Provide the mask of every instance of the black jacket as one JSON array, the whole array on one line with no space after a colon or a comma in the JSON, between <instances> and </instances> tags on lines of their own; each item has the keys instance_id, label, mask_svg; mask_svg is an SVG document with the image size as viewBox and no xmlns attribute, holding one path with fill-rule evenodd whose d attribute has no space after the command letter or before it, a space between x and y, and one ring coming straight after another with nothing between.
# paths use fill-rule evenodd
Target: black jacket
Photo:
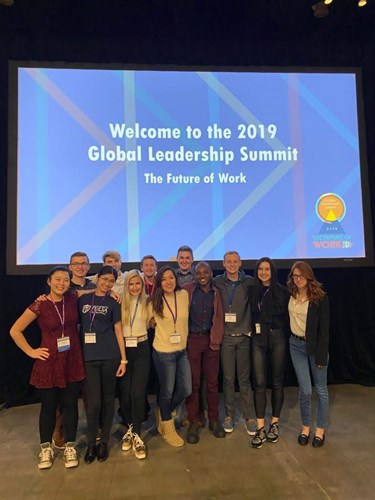
<instances>
[{"instance_id":1,"label":"black jacket","mask_svg":"<svg viewBox=\"0 0 375 500\"><path fill-rule=\"evenodd\" d=\"M310 355L315 355L316 365L327 366L328 362L328 354L329 334L330 322L329 301L326 294L318 304L312 303L309 304L306 323L306 333L307 353Z\"/></svg>"}]
</instances>

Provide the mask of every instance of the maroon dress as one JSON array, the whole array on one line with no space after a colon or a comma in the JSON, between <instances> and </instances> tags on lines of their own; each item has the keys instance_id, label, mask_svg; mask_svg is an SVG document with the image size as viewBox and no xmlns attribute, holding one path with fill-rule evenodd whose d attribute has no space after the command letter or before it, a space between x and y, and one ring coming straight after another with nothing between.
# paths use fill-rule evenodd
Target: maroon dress
<instances>
[{"instance_id":1,"label":"maroon dress","mask_svg":"<svg viewBox=\"0 0 375 500\"><path fill-rule=\"evenodd\" d=\"M73 293L68 292L64 295L65 309L65 316L64 337L69 336L70 342L70 350L59 352L57 346L57 338L61 337L62 333L62 328L60 319L53 302L49 300L37 302L37 300L27 308L38 316L38 323L42 333L41 347L49 348L49 358L45 360L36 359L31 375L30 384L41 389L56 388L65 388L69 383L83 380L85 375L80 340L77 328L78 320L77 295ZM60 313L63 318L63 301L55 303Z\"/></svg>"}]
</instances>

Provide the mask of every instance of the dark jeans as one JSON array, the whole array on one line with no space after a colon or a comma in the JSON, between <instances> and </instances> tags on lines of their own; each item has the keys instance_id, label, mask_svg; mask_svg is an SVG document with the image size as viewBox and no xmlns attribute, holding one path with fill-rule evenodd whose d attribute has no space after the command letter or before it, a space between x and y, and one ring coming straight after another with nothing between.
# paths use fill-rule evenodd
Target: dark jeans
<instances>
[{"instance_id":1,"label":"dark jeans","mask_svg":"<svg viewBox=\"0 0 375 500\"><path fill-rule=\"evenodd\" d=\"M108 443L114 416L114 406L116 382L116 373L120 363L120 359L113 359L109 360L104 360L90 361L85 363L86 375L87 411L87 424L88 430L87 437L89 445L95 444L97 434L99 426L99 414L102 418L101 437L102 442Z\"/></svg>"},{"instance_id":2,"label":"dark jeans","mask_svg":"<svg viewBox=\"0 0 375 500\"><path fill-rule=\"evenodd\" d=\"M223 387L225 408L226 416L235 417L235 383L236 367L238 379L243 417L247 419L251 418L251 397L250 374L250 338L244 335L239 337L232 337L224 334L221 350L221 355L223 375Z\"/></svg>"},{"instance_id":3,"label":"dark jeans","mask_svg":"<svg viewBox=\"0 0 375 500\"><path fill-rule=\"evenodd\" d=\"M210 335L189 334L188 339L187 351L191 369L192 379L192 393L186 400L186 405L188 413L188 418L189 422L196 422L200 421L200 400L201 374L203 370L206 387L208 410L208 417L210 421L218 420L219 416L218 378L220 358L220 351L215 351L210 348Z\"/></svg>"},{"instance_id":4,"label":"dark jeans","mask_svg":"<svg viewBox=\"0 0 375 500\"><path fill-rule=\"evenodd\" d=\"M134 432L140 435L142 422L145 417L148 377L151 363L149 342L147 340L138 344L138 347L130 347L126 349L128 362L125 375L120 380L120 403L123 419L127 425L133 424L133 428Z\"/></svg>"},{"instance_id":5,"label":"dark jeans","mask_svg":"<svg viewBox=\"0 0 375 500\"><path fill-rule=\"evenodd\" d=\"M191 372L186 349L180 351L168 353L159 352L155 350L153 352L153 358L159 381L160 387L158 398L158 404L160 408L161 416L163 421L167 421L171 419L171 412L191 394L192 389Z\"/></svg>"},{"instance_id":6,"label":"dark jeans","mask_svg":"<svg viewBox=\"0 0 375 500\"><path fill-rule=\"evenodd\" d=\"M76 438L78 419L78 409L77 402L80 389L80 382L74 382L69 384L64 388L39 389L41 401L41 408L39 418L40 443L52 442L52 435L55 427L56 419L56 411L59 405L63 413L62 422L63 434L65 442L74 442Z\"/></svg>"},{"instance_id":7,"label":"dark jeans","mask_svg":"<svg viewBox=\"0 0 375 500\"><path fill-rule=\"evenodd\" d=\"M271 370L271 384L272 390L271 394L272 416L279 418L284 400L284 377L286 361L286 340L282 329L268 330L268 346L262 346L256 343L256 338L253 338L252 347L252 362L254 378L254 400L256 415L257 419L264 419L266 406L267 368L270 363Z\"/></svg>"}]
</instances>

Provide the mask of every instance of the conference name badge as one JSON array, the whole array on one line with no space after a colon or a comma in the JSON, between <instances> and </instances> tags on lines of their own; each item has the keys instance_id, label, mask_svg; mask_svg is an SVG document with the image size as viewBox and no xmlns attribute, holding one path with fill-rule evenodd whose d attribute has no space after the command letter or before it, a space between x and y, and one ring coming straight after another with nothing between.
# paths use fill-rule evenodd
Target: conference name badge
<instances>
[{"instance_id":1,"label":"conference name badge","mask_svg":"<svg viewBox=\"0 0 375 500\"><path fill-rule=\"evenodd\" d=\"M85 335L85 344L95 344L96 342L96 333L94 332L86 332Z\"/></svg>"},{"instance_id":2,"label":"conference name badge","mask_svg":"<svg viewBox=\"0 0 375 500\"><path fill-rule=\"evenodd\" d=\"M260 323L256 323L255 326L256 335L257 334L261 334L261 327Z\"/></svg>"},{"instance_id":3,"label":"conference name badge","mask_svg":"<svg viewBox=\"0 0 375 500\"><path fill-rule=\"evenodd\" d=\"M236 323L236 313L225 313L225 323Z\"/></svg>"},{"instance_id":4,"label":"conference name badge","mask_svg":"<svg viewBox=\"0 0 375 500\"><path fill-rule=\"evenodd\" d=\"M66 351L70 349L70 339L67 335L67 337L64 336L64 337L57 338L57 344L58 352L61 352Z\"/></svg>"},{"instance_id":5,"label":"conference name badge","mask_svg":"<svg viewBox=\"0 0 375 500\"><path fill-rule=\"evenodd\" d=\"M175 344L180 343L181 339L181 335L179 333L175 333L170 335L170 342L171 344Z\"/></svg>"},{"instance_id":6,"label":"conference name badge","mask_svg":"<svg viewBox=\"0 0 375 500\"><path fill-rule=\"evenodd\" d=\"M137 337L125 337L125 345L128 349L129 348L137 347L138 342Z\"/></svg>"}]
</instances>

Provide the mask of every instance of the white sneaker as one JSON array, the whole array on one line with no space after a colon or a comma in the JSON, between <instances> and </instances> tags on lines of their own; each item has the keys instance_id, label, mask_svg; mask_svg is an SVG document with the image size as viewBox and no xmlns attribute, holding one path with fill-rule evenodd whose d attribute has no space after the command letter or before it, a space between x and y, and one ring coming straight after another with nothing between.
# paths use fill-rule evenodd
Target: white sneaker
<instances>
[{"instance_id":1,"label":"white sneaker","mask_svg":"<svg viewBox=\"0 0 375 500\"><path fill-rule=\"evenodd\" d=\"M39 454L39 458L38 467L40 469L47 469L52 467L54 460L54 455L53 451L49 442L46 442L41 444L41 450Z\"/></svg>"},{"instance_id":2,"label":"white sneaker","mask_svg":"<svg viewBox=\"0 0 375 500\"><path fill-rule=\"evenodd\" d=\"M63 455L65 466L66 468L70 468L77 467L79 464L77 453L74 447L74 442L68 442L64 451L64 455Z\"/></svg>"},{"instance_id":3,"label":"white sneaker","mask_svg":"<svg viewBox=\"0 0 375 500\"><path fill-rule=\"evenodd\" d=\"M133 431L132 433L133 427L134 426L130 425L127 431L124 435L122 439L122 451L128 451L132 448L133 442Z\"/></svg>"},{"instance_id":4,"label":"white sneaker","mask_svg":"<svg viewBox=\"0 0 375 500\"><path fill-rule=\"evenodd\" d=\"M138 434L134 433L133 438L132 449L137 459L145 459L147 455L147 448L146 446Z\"/></svg>"}]
</instances>

